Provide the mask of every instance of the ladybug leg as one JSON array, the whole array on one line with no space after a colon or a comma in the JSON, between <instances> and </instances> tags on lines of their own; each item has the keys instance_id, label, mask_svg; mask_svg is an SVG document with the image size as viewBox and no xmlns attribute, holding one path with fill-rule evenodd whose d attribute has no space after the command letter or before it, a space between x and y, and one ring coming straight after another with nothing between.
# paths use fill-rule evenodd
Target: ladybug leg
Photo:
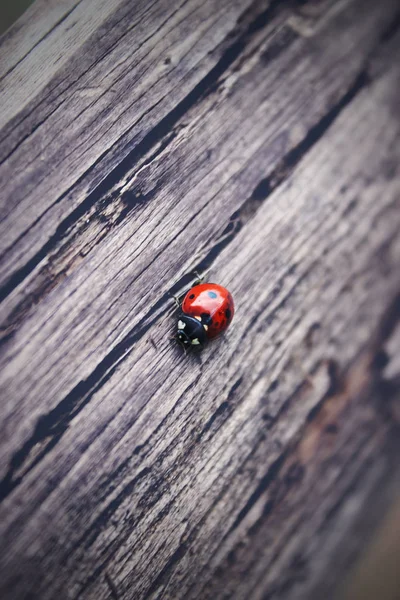
<instances>
[{"instance_id":1,"label":"ladybug leg","mask_svg":"<svg viewBox=\"0 0 400 600\"><path fill-rule=\"evenodd\" d=\"M202 283L204 280L204 273L203 275L199 274L197 270L194 270L194 274L196 277L196 283Z\"/></svg>"},{"instance_id":2,"label":"ladybug leg","mask_svg":"<svg viewBox=\"0 0 400 600\"><path fill-rule=\"evenodd\" d=\"M178 343L178 345L181 349L186 357L188 350L183 344ZM176 343L176 339L175 335L173 339L175 340Z\"/></svg>"},{"instance_id":3,"label":"ladybug leg","mask_svg":"<svg viewBox=\"0 0 400 600\"><path fill-rule=\"evenodd\" d=\"M204 272L203 274L199 274L197 270L195 270L194 273L195 277L196 275L196 280L194 281L193 286L201 284L206 278L209 272L209 270Z\"/></svg>"},{"instance_id":4,"label":"ladybug leg","mask_svg":"<svg viewBox=\"0 0 400 600\"><path fill-rule=\"evenodd\" d=\"M179 346L183 351L186 356L188 350L186 346L182 343L181 343L176 334L175 335L169 336L168 339L172 342L173 342L175 346Z\"/></svg>"},{"instance_id":5,"label":"ladybug leg","mask_svg":"<svg viewBox=\"0 0 400 600\"><path fill-rule=\"evenodd\" d=\"M177 308L180 308L181 304L179 299L180 298L174 295L175 294L170 294Z\"/></svg>"}]
</instances>

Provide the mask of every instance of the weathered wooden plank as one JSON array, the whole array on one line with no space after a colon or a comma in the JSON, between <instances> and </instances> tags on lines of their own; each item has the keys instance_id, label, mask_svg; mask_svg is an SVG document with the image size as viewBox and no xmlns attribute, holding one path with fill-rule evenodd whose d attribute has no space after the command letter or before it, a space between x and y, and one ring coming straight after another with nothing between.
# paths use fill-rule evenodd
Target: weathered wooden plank
<instances>
[{"instance_id":1,"label":"weathered wooden plank","mask_svg":"<svg viewBox=\"0 0 400 600\"><path fill-rule=\"evenodd\" d=\"M152 68L143 76L146 64L134 49L143 41L134 27L118 44L121 30L102 32L101 39L87 42L91 52L83 50L78 64L73 60L51 94L46 88L40 105L33 98L30 116L11 132L5 129L1 148L7 154L27 136L25 141L3 166L2 178L10 184L4 192L9 198L6 209L11 212L11 221L5 220L1 238L4 247L11 245L2 262L2 282L20 269L31 271L30 257L35 265L46 256L46 241L58 233L57 226L66 225L65 218L105 176L153 126L187 94L222 54L218 69L199 91L205 90L238 53L261 15L269 23L271 9L256 4L252 14L233 31L232 40L225 53L226 40L216 57L206 53L211 44L217 43L210 34L203 43L207 47L190 51L191 65L177 59L183 52L182 43L172 46L179 66L164 64L166 40L156 46L149 58ZM221 17L227 29L222 30L219 21L214 25L219 36L231 32L237 12L230 17L226 10ZM384 24L390 21L393 3L388 3L388 9L376 15L378 35ZM141 93L153 84L153 78L158 82L153 86L151 98L156 110L151 112ZM40 148L40 159L30 171L25 168ZM149 15L156 26L164 14L158 7L158 13ZM206 23L205 14L192 18L191 27L197 31L199 17ZM197 51L205 53L206 59L201 70L198 63ZM185 76L184 67L191 70L188 87L180 78ZM148 46L156 42L153 36L140 50L143 55L149 50ZM114 158L101 157L112 145ZM126 52L131 63L129 68L121 61ZM14 235L28 233L15 245ZM96 49L102 58L94 69L92 63L97 60ZM170 34L181 39L179 27ZM110 130L110 122L113 118L119 124ZM85 169L89 171L83 182L79 180ZM6 86L10 97L14 97L12 86ZM160 52L159 63L154 63L156 53ZM71 185L78 181L81 185L70 190ZM355 51L349 41L348 53ZM219 16L210 7L214 20ZM88 137L88 127L91 136L84 145L83 140ZM144 36L149 34L143 22ZM164 99L157 104L160 99L157 89ZM113 51L107 54L108 44ZM112 89L112 93L105 93L105 89ZM18 215L18 223L11 227ZM132 128L132 119L138 124ZM105 79L104 71L111 74ZM137 36L132 41L129 36ZM112 67L116 61L118 68ZM82 113L77 120L77 112Z\"/></svg>"},{"instance_id":2,"label":"weathered wooden plank","mask_svg":"<svg viewBox=\"0 0 400 600\"><path fill-rule=\"evenodd\" d=\"M52 0L46 2L39 0L29 6L16 22L15 21L2 36L0 42L1 47L0 62L0 81L20 64L29 54L33 52L37 45L44 41L51 31L76 7L78 0L71 0L68 2L59 3ZM7 122L7 117L2 113L3 123ZM14 110L19 109L16 103Z\"/></svg>"},{"instance_id":3,"label":"weathered wooden plank","mask_svg":"<svg viewBox=\"0 0 400 600\"><path fill-rule=\"evenodd\" d=\"M13 282L2 308L5 335L0 361L2 383L0 557L2 597L135 598L333 598L337 576L345 573L367 535L356 526L368 516L375 523L399 483L390 481L398 471L395 404L398 400L398 263L400 252L399 108L398 103L400 42L396 2L347 1L323 5L306 21L290 2L256 3L238 20L243 4L233 4L226 22L212 3L184 3L159 35L171 35L174 51L184 46L204 14L208 14L209 34L171 66L169 86L181 94L154 105L152 79L142 81L143 130L135 130L136 114L126 115L127 131L114 125L106 135L113 155L97 163L99 147L90 149L83 121L73 133L72 155L80 143L90 171L79 181L66 164L58 176L49 175L47 199L29 208L26 221L13 212L8 234L21 250L33 242L43 249L38 261L30 263L35 248L14 266L5 255L4 279ZM185 357L168 340L173 324L168 294L189 282L193 266L212 266L212 278L230 286L238 308L231 331L199 357ZM67 106L66 95L76 93L72 57L21 115L21 123L11 122L19 140L28 135L15 159L23 178L31 176L23 167L24 144L35 144L28 128L39 118L52 136L58 132L49 107L55 108L52 85L72 84L60 104L63 120L75 116L81 102ZM106 52L97 72L106 78L122 58L137 8L123 2L110 19L96 16L104 25L86 42L88 78L95 75L92 58ZM175 8L152 3L141 36L151 32ZM119 18L112 51L98 41ZM59 195L57 177L72 193L61 198L54 213L46 209ZM96 116L98 128L107 128L111 99ZM215 236L233 220L231 235L221 244ZM35 217L44 233L25 234ZM52 162L49 154L38 153L32 164ZM44 189L27 191L32 202ZM117 101L116 111L123 111L125 98ZM61 153L66 140L53 141ZM157 44L157 35L149 35L148 44Z\"/></svg>"},{"instance_id":4,"label":"weathered wooden plank","mask_svg":"<svg viewBox=\"0 0 400 600\"><path fill-rule=\"evenodd\" d=\"M365 56L356 51L371 52L378 35L375 21L382 10L369 12L362 28L355 19L359 5L355 3L310 41L295 37L280 62L278 56L268 69L255 57L253 71L246 67L239 87L234 77L219 102L210 94L191 117L195 125L184 129L168 148L147 165L123 178L116 190L123 206L133 200L133 210L104 238L109 226L94 218L94 229L88 229L88 245L93 247L93 236L102 235L104 239L83 261L79 251L70 268L75 270L21 322L5 346L1 359L9 402L5 405L3 434L10 454L27 439L40 415L56 406L81 381L90 376L102 360L115 362L136 328L141 329L154 304L163 311L170 287L185 273L196 265L196 255L204 256L201 250L253 193L262 200L282 169L290 168L290 161L314 140L306 136L313 126L324 128L341 108L362 86L366 71ZM267 35L266 42L260 32L260 54L265 54L270 43L274 47L281 42ZM348 54L351 48L351 58L345 62L350 71L335 69L338 59ZM58 268L63 279L67 267L62 260ZM287 88L281 89L281 73L286 73ZM40 298L40 291L33 289L33 302ZM265 131L260 132L260 118L266 123ZM247 130L239 129L240 120L245 120ZM140 204L140 198L149 196L150 202ZM313 86L303 85L306 74ZM199 216L192 218L194 202ZM199 160L199 147L203 149L203 160ZM209 108L216 102L212 119ZM112 215L115 207L112 202L108 208ZM221 129L215 127L215 121L221 124ZM139 207L134 198L139 194ZM207 156L212 150L212 162ZM51 355L53 365L46 360Z\"/></svg>"},{"instance_id":5,"label":"weathered wooden plank","mask_svg":"<svg viewBox=\"0 0 400 600\"><path fill-rule=\"evenodd\" d=\"M147 510L144 516L146 524L141 525L134 520L140 506L141 486L135 486L139 507L133 503L130 486L125 483L114 500L118 507L111 526L105 528L100 537L98 533L99 522L95 523L93 534L97 536L94 551L95 555L116 551L111 573L115 580L122 584L122 590L134 589L143 590L146 581L157 598L161 593L167 597L185 597L185 586L197 580L202 587L198 597L215 597L212 587L208 596L206 591L208 579L206 575L210 562L210 555L221 538L232 528L255 491L273 476L275 460L279 462L284 450L298 433L297 427L301 421L300 414L308 415L311 408L316 405L326 389L322 383L315 393L296 394L292 396L294 405L285 406L285 402L299 383L297 371L287 365L290 353L298 351L298 340L302 339L307 330L307 319L298 314L295 308L304 303L304 295L316 285L315 296L321 298L321 291L330 280L327 260L319 272L302 278L302 273L296 273L304 287L288 300L283 312L269 327L265 323L273 310L270 296L266 304L266 313L259 313L259 333L244 341L244 332L252 331L251 325L241 310L240 331L231 331L230 342L233 358L226 348L212 357L215 362L222 356L216 364L219 374L210 381L210 372L206 365L196 371L188 382L195 381L195 385L181 398L177 408L173 412L183 410L178 407L184 401L186 414L179 419L173 413L158 433L156 439L152 438L149 446L160 445L166 449L161 455L168 483L158 475L159 469L157 459L154 464L146 450L151 451L145 441L148 436L145 425L153 422L153 412L161 401L162 395L167 398L166 391L171 385L168 381L159 396L154 397L156 388L145 398L147 419L140 414L144 423L140 429L140 418L135 420L134 430L129 432L124 440L124 447L139 443L139 455L142 459L137 466L139 472L147 466L152 464L151 473L143 475L149 478L148 498L151 506L156 501L152 520ZM326 290L328 305L318 321L330 331L337 324L339 331L334 332L336 351L345 363L350 359L351 345L347 332L351 322L353 341L366 334L366 323L373 321L370 310L376 310L382 290L375 288L377 296L368 300L375 305L367 308L358 306L353 313L349 307L332 307L339 295ZM335 254L334 249L331 263L335 265L336 283L345 288L349 283L348 276L354 286L351 298L362 298L370 284L358 282L352 271L350 257ZM360 438L356 436L353 429L338 443L348 451L352 461L352 476L363 463L365 456L358 457L355 451L359 444L363 446L371 436L371 428L376 428L376 414L370 415L369 428L359 428ZM247 232L248 244L240 236L231 252L234 256L242 251L249 258L249 246L257 256L257 264L268 261L280 261L290 272L291 261L284 255L276 256L270 245L264 250L265 254L260 256L260 248L254 249L252 239L260 239L250 228ZM249 271L247 278L241 271L230 285L247 291L251 298L262 296L263 291L267 299L277 282L271 282L271 288L264 291L261 282L254 289L254 263L248 259ZM308 187L310 179L315 173L323 169L327 162L327 155L321 154L321 148L316 148L308 164L307 185L301 186L302 180L297 179L295 187L306 188L310 199L314 193ZM127 379L118 389L120 394L127 384L130 388L125 397L135 404L143 397L143 389L134 383L134 374L131 370ZM286 215L291 202L298 192L293 190L290 198L286 198L289 191L286 187L280 193L283 203L282 213ZM251 365L251 374L240 366L242 355L236 350L239 342ZM375 269L364 267L364 275L382 283L378 276L380 260ZM321 345L315 348L317 360L332 353L331 341L324 350ZM337 149L334 154L339 157L341 165L344 157L349 157L361 143L356 138L354 148L348 148L349 155ZM249 558L257 563L257 568L265 573L265 564L257 559L260 548L255 547ZM278 416L276 429L271 425L266 436L262 420L263 414L269 422ZM149 571L149 563L153 564L162 565L160 577L154 582L154 571ZM176 542L172 545L164 546L161 531L166 531ZM248 582L243 579L242 588L238 590L238 597L248 597ZM310 320L316 318L315 298L310 295ZM123 532L130 524L132 533L120 549ZM132 468L135 458L127 466L128 482L134 480L135 474ZM236 373L235 378L226 386L227 372L227 353L230 371ZM266 223L270 223L271 230L275 224L265 217L265 222L259 222L259 229L266 234ZM378 439L376 447L373 442L365 449L380 456ZM363 323L356 334L353 328L359 312ZM304 210L304 220L315 218L313 209ZM225 267L233 260L230 256L222 260L221 273L225 272ZM309 359L308 351L300 350L302 364ZM209 406L210 399L213 408L208 411L210 417L206 418L203 412L205 405ZM177 419L177 423L171 443L168 433ZM333 197L339 193L340 186L337 182L337 188L329 189ZM268 335L271 356L265 348L265 336ZM217 589L222 590L229 582L228 576ZM283 521L279 519L278 529L283 537ZM364 113L359 114L363 129L366 123ZM276 299L276 304L280 304L286 292L282 290L282 295ZM360 213L354 213L354 224L360 221ZM206 447L211 438L218 446L217 454L215 445ZM198 567L204 565L203 577L199 577ZM282 241L285 237L280 229L276 237ZM337 171L338 164L327 167L333 169L343 183ZM300 230L306 226L298 214ZM199 438L205 442L198 448L195 443ZM346 244L346 232L342 232L342 244ZM178 456L182 461L182 471L178 470ZM234 580L230 589L234 598L233 587L239 582ZM310 487L307 483L301 491L307 493ZM100 593L98 585L93 592L94 597ZM334 147L331 139L326 154ZM344 135L347 144L348 129L346 125ZM346 182L354 182L354 172ZM368 226L364 232L357 232L363 237L369 230ZM151 531L156 530L149 540L148 526ZM279 418L283 412L285 416L283 425ZM303 496L296 501L303 506ZM330 187L322 184L321 189L325 191ZM315 262L315 257L309 256L310 263ZM357 105L353 108L357 113L361 107ZM290 290L290 274L286 284ZM186 461L189 451L193 459ZM358 247L356 232L353 241ZM190 597L197 597L191 588ZM365 158L360 157L361 164L365 165ZM267 229L267 239L273 244ZM261 537L261 542L265 548L265 538ZM314 223L315 228L321 227L321 223ZM102 392L107 395L108 384ZM109 385L117 385L114 378ZM271 199L276 207L276 196ZM241 399L245 399L245 406L241 405ZM326 232L322 226L321 237ZM232 445L236 452L232 457ZM124 523L119 530L120 519ZM282 536L276 542L282 544ZM235 351L241 356L234 358ZM197 420L192 414L197 411ZM139 437L142 428L144 437ZM339 323L345 327L340 331ZM183 377L184 373L180 370L179 376ZM211 418L215 410L215 421ZM327 492L327 503L331 499ZM282 252L281 245L275 245ZM359 415L363 421L366 415ZM315 199L311 206L316 207ZM232 339L236 332L238 338ZM276 388L275 380L280 383ZM345 293L341 300L345 302ZM177 448L173 448L176 439ZM338 248L333 241L333 248ZM217 411L222 406L225 410ZM170 498L171 505L166 504ZM159 487L159 498L156 491ZM342 335L343 343L339 343ZM323 337L321 343L326 344ZM267 363L268 371L264 371ZM196 382L195 375L200 378ZM189 553L192 546L193 554ZM308 243L306 249L310 252ZM180 380L176 385L182 385ZM283 568L280 572L283 578ZM250 464L246 463L247 456Z\"/></svg>"},{"instance_id":6,"label":"weathered wooden plank","mask_svg":"<svg viewBox=\"0 0 400 600\"><path fill-rule=\"evenodd\" d=\"M101 387L81 397L68 415L60 405L59 421L42 422L47 437L35 439L47 452L33 470L29 471L2 506L3 538L8 545L7 570L12 578L23 568L44 599L68 587L70 597L107 598L111 594L104 579L106 571L121 597L243 597L283 594L282 573L304 544L312 556L311 533L320 531L337 502L363 473L369 472L359 489L362 500L388 475L391 454L385 449L391 425L377 410L369 361L386 343L392 328L374 337L374 325L399 284L393 269L399 258L398 147L397 97L399 70L392 56L398 42L380 55L374 83L359 92L291 174L262 204L257 196L242 214L242 229L218 258L213 274L233 289L238 307L237 318L225 344L216 344L199 362L182 357L164 342L171 323L158 315L148 332L157 342L156 350L142 334L119 357L118 369L105 370ZM334 356L348 366L364 348L365 356L343 380L337 380ZM258 536L249 553L239 546L254 525ZM324 334L311 340L309 333L318 324ZM307 506L311 484L318 502ZM253 575L251 587L242 575L247 568ZM25 547L41 556L31 561ZM237 573L232 561L243 566ZM15 586L26 585L23 577ZM322 401L325 411L317 413Z\"/></svg>"},{"instance_id":7,"label":"weathered wooden plank","mask_svg":"<svg viewBox=\"0 0 400 600\"><path fill-rule=\"evenodd\" d=\"M60 2L38 0L31 5L19 21L2 37L0 47L1 54L0 67L0 100L2 108L0 119L0 130L16 118L43 90L71 59L74 55L79 54L80 47L100 28L109 15L115 12L121 2L114 0L106 2L102 0L95 2L91 1L71 0ZM140 5L136 6L140 17ZM46 89L46 98L50 90ZM13 126L20 125L17 121ZM31 106L28 112L33 111ZM2 149L7 153L7 149Z\"/></svg>"},{"instance_id":8,"label":"weathered wooden plank","mask_svg":"<svg viewBox=\"0 0 400 600\"><path fill-rule=\"evenodd\" d=\"M236 21L251 1L200 2L196 0L182 1L178 5L160 2L134 4L126 2L81 49L78 56L72 57L53 85L54 90L44 90L43 97L35 98L26 118L1 132L0 177L8 184L5 193L8 198L0 228L2 251L7 251L1 262L1 282L12 272L21 268L43 248L49 236L54 235L58 226L104 178L144 137L158 123L170 113L209 72L223 53L224 45L234 43L226 38L235 28ZM235 38L240 39L247 25L245 18L243 24L237 27ZM12 86L7 86L5 92L12 102L14 94ZM88 20L95 12L89 3ZM254 12L257 16L260 9L257 2ZM62 48L64 43L62 35L59 39Z\"/></svg>"}]
</instances>

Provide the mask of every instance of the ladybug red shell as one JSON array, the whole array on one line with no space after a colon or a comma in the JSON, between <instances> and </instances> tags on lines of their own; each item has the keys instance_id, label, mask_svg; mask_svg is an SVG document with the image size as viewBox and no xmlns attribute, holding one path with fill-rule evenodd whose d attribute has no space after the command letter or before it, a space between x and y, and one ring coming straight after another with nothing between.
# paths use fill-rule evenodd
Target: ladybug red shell
<instances>
[{"instance_id":1,"label":"ladybug red shell","mask_svg":"<svg viewBox=\"0 0 400 600\"><path fill-rule=\"evenodd\" d=\"M215 338L227 329L231 322L234 314L234 304L232 296L227 289L217 284L209 283L202 283L191 288L187 293L182 303L178 323L177 339L184 347L193 346L203 347L207 340Z\"/></svg>"}]
</instances>

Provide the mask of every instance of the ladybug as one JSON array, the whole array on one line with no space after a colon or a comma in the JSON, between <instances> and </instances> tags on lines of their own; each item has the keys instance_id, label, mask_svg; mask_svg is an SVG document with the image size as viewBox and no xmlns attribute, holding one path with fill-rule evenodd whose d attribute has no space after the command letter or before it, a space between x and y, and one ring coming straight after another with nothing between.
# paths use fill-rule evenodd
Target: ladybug
<instances>
[{"instance_id":1,"label":"ladybug","mask_svg":"<svg viewBox=\"0 0 400 600\"><path fill-rule=\"evenodd\" d=\"M191 288L185 296L181 305L181 311L178 318L177 341L185 348L189 347L202 349L208 340L215 338L227 329L231 322L234 314L234 304L232 296L227 289L217 284L211 283L201 283Z\"/></svg>"}]
</instances>

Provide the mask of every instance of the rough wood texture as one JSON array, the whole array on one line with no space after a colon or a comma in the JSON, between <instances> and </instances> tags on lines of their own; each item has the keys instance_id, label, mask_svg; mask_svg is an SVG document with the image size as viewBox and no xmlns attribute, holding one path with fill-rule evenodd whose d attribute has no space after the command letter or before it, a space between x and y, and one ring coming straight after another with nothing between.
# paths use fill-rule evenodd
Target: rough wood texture
<instances>
[{"instance_id":1,"label":"rough wood texture","mask_svg":"<svg viewBox=\"0 0 400 600\"><path fill-rule=\"evenodd\" d=\"M268 599L331 598L399 488L398 431L400 276L400 143L400 16L396 0L345 0L338 2L241 1L130 2L126 0L38 2L0 41L1 161L2 201L0 278L2 283L0 526L1 598ZM172 294L184 291L197 269L211 269L210 278L230 288L238 309L229 333L199 356L185 356L168 339L174 326Z\"/></svg>"}]
</instances>

